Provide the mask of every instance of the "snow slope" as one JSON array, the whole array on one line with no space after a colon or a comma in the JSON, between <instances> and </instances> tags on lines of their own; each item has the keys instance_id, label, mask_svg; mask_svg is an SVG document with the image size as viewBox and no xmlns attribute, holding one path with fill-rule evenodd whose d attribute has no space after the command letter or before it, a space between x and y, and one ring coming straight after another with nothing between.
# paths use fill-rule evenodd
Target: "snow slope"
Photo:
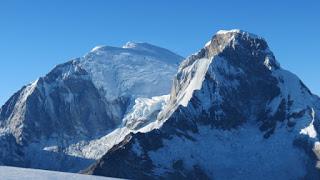
<instances>
[{"instance_id":1,"label":"snow slope","mask_svg":"<svg viewBox=\"0 0 320 180\"><path fill-rule=\"evenodd\" d=\"M4 166L0 166L0 175L2 180L19 180L23 179L34 180L60 180L64 179L73 180L111 180L116 178L111 178L95 176L83 175L79 174L65 173L52 171L42 170L31 169L12 167Z\"/></svg>"}]
</instances>

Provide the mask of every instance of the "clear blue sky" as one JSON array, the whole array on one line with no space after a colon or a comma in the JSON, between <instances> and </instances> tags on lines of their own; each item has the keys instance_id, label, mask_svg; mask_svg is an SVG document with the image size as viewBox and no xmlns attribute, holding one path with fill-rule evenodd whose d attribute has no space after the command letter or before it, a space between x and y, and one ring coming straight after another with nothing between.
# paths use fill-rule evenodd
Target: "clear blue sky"
<instances>
[{"instance_id":1,"label":"clear blue sky","mask_svg":"<svg viewBox=\"0 0 320 180\"><path fill-rule=\"evenodd\" d=\"M243 1L237 0L219 1L209 0L205 1L197 0L161 0L156 1L148 0L113 0L56 0L52 1L34 0L0 0L0 104L4 103L12 94L26 84L45 74L57 64L83 55L96 45L106 45L121 46L128 41L143 41L167 48L186 57L201 48L218 29L230 29L237 28L249 31L265 38L282 66L298 75L314 93L320 95L320 61L319 57L320 49L320 0L281 0L256 1L250 0Z\"/></svg>"}]
</instances>

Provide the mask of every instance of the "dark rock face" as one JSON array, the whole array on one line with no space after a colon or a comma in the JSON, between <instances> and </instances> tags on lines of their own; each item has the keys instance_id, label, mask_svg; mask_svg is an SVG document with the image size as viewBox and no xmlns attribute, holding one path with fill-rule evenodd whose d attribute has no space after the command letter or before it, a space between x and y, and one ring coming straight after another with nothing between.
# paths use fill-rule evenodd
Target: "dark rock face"
<instances>
[{"instance_id":1,"label":"dark rock face","mask_svg":"<svg viewBox=\"0 0 320 180\"><path fill-rule=\"evenodd\" d=\"M35 132L37 134L36 138L42 135L49 137L51 134L55 133L68 136L73 136L81 134L85 137L93 136L100 132L104 132L115 127L120 122L113 121L107 111L106 104L101 96L90 80L86 80L77 75L73 77L63 80L63 86L58 86L53 89L48 96L45 93L45 87L47 83L45 79L41 79L38 83L39 88L35 90L28 100L26 105L28 110L25 115L25 123L30 123L25 132L27 135L29 130L33 136ZM26 139L31 140L27 136Z\"/></svg>"},{"instance_id":2,"label":"dark rock face","mask_svg":"<svg viewBox=\"0 0 320 180\"><path fill-rule=\"evenodd\" d=\"M148 155L149 150L150 151L156 150L164 146L162 145L163 138L171 138L160 131L154 130L149 133L145 134L141 133L129 135L123 142L119 144L114 147L108 152L108 156L106 156L84 171L82 172L88 174L92 174L111 177L127 178L136 179L163 179L164 177L169 179L184 179L188 178L195 179L210 179L200 167L194 166L192 171L186 170L184 167L183 162L184 161L180 160L173 162L172 167L177 171L170 172L164 176L158 176L154 174L153 170L154 166L152 161ZM136 147L137 141L141 147L143 152L139 155L132 151L128 151L127 148L131 149ZM105 163L107 162L114 162L112 163Z\"/></svg>"},{"instance_id":3,"label":"dark rock face","mask_svg":"<svg viewBox=\"0 0 320 180\"><path fill-rule=\"evenodd\" d=\"M131 177L137 179L150 179L151 177L152 163L148 157L146 156L142 157L143 161L140 156L137 156L134 152L129 152L122 148L121 146L127 143L131 140L132 140L130 134L122 143L109 150L110 155L111 154L115 153L114 156L110 156L110 161L115 162L115 164L104 164L104 160L97 163L92 167L87 170L88 172L101 175L108 175L112 174L112 177L123 177L121 178ZM154 146L153 142L146 142L145 146L148 146L147 148L151 148L147 145L152 145ZM122 157L126 157L129 159L125 159L125 163L121 162L122 161ZM132 148L134 144L130 143L126 145L130 147L131 148ZM108 170L106 171L105 172L105 167L106 165ZM121 170L128 169L128 171L123 171Z\"/></svg>"},{"instance_id":4,"label":"dark rock face","mask_svg":"<svg viewBox=\"0 0 320 180\"><path fill-rule=\"evenodd\" d=\"M4 120L9 118L19 97L20 92L26 88L24 87L19 91L17 92L12 96L11 97L1 108L0 111L0 126L3 126L4 122Z\"/></svg>"},{"instance_id":5,"label":"dark rock face","mask_svg":"<svg viewBox=\"0 0 320 180\"><path fill-rule=\"evenodd\" d=\"M106 102L101 94L92 83L86 71L77 66L76 61L72 61L65 64L59 65L46 76L40 79L31 87L24 87L9 100L1 109L1 119L0 124L2 128L9 126L16 130L11 134L1 136L6 150L13 153L10 155L4 154L2 159L4 164L9 165L40 168L46 164L50 167L54 163L40 162L35 163L40 165L33 164L34 159L24 156L23 153L30 143L40 143L45 139L63 139L65 142L59 142L61 148L68 145L68 141L74 141L85 140L103 135L121 123L120 119L116 119L108 109L111 102ZM115 104L123 109L123 115L126 110L128 100L125 98L119 100ZM31 89L25 102L17 102L18 99L23 97L28 88ZM66 68L73 74L63 77L63 72ZM50 153L44 153L41 159L45 161L47 154L51 157ZM63 168L57 165L56 170L63 170ZM18 103L24 103L18 107ZM65 159L62 155L59 159ZM17 158L21 162L15 162Z\"/></svg>"},{"instance_id":6,"label":"dark rock face","mask_svg":"<svg viewBox=\"0 0 320 180\"><path fill-rule=\"evenodd\" d=\"M120 123L110 117L107 111L107 104L92 83L90 79L85 77L88 74L82 69L75 64L70 62L57 67L45 77L38 80L32 92L27 98L24 107L26 109L23 115L23 121L24 129L22 130L23 134L18 134L22 144L26 141L35 141L42 136L49 137L55 132L59 135L72 136L79 134L78 130L84 137L96 135L97 133L105 131L114 127ZM18 93L11 98L11 99L2 109L2 124L7 124L14 120L7 118L14 113L14 106L19 93ZM76 71L71 75L60 81L62 77L61 68L65 68L76 69ZM28 135L32 133L32 137Z\"/></svg>"},{"instance_id":7,"label":"dark rock face","mask_svg":"<svg viewBox=\"0 0 320 180\"><path fill-rule=\"evenodd\" d=\"M23 159L24 154L21 147L16 143L15 139L12 135L9 135L5 136L1 136L0 139L1 148L0 149L0 157L2 160L2 164L0 163L2 165L17 166L25 166Z\"/></svg>"},{"instance_id":8,"label":"dark rock face","mask_svg":"<svg viewBox=\"0 0 320 180\"><path fill-rule=\"evenodd\" d=\"M296 90L293 94L282 87L292 88L297 79L293 74L287 75L280 67L263 39L241 31L239 32L230 32L214 36L209 45L183 62L176 77L169 104L160 116L159 121L163 121L163 125L159 128L143 134L142 133L132 134L106 154L103 158L84 172L91 174L132 179L248 179L252 178L265 179L301 178L314 179L320 178L319 170L315 166L317 158L313 149L318 137L313 137L309 134L304 134L303 129L311 123L316 126L315 131L319 132L319 120L317 107L320 100L308 101L303 98L315 99L309 90L303 85L294 86ZM200 68L188 71L188 67L195 66L203 58L213 59L206 71L200 88L195 90L186 107L178 102L185 88L184 84L192 84L190 77L195 77Z\"/></svg>"}]
</instances>

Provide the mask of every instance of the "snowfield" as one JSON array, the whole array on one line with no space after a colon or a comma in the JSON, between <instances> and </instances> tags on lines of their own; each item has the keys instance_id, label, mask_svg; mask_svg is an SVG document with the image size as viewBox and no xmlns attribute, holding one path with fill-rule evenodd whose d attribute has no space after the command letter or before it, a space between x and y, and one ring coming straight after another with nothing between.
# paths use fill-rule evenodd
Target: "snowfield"
<instances>
[{"instance_id":1,"label":"snowfield","mask_svg":"<svg viewBox=\"0 0 320 180\"><path fill-rule=\"evenodd\" d=\"M98 177L100 176L84 175L80 174L68 173L59 172L43 170L31 169L12 167L4 166L0 166L0 170L1 180L19 180L23 179L28 180L61 180L65 179L72 180L112 180L116 178Z\"/></svg>"}]
</instances>

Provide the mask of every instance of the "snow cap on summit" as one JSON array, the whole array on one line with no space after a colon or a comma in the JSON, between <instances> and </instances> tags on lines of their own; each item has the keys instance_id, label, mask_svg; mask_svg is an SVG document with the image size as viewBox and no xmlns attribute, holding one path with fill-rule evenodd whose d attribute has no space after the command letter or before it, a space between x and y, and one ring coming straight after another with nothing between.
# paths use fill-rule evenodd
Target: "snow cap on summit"
<instances>
[{"instance_id":1,"label":"snow cap on summit","mask_svg":"<svg viewBox=\"0 0 320 180\"><path fill-rule=\"evenodd\" d=\"M260 37L259 36L243 30L237 29L233 29L229 30L220 30L215 34L218 35L231 34L229 33L233 34L246 34L253 38L262 38Z\"/></svg>"},{"instance_id":2,"label":"snow cap on summit","mask_svg":"<svg viewBox=\"0 0 320 180\"><path fill-rule=\"evenodd\" d=\"M137 42L129 41L124 45L123 44L122 48L133 48L137 47L138 44L144 44L141 42Z\"/></svg>"},{"instance_id":3,"label":"snow cap on summit","mask_svg":"<svg viewBox=\"0 0 320 180\"><path fill-rule=\"evenodd\" d=\"M94 52L97 51L102 48L106 46L104 45L100 45L96 46L93 48L92 49L90 52Z\"/></svg>"}]
</instances>

